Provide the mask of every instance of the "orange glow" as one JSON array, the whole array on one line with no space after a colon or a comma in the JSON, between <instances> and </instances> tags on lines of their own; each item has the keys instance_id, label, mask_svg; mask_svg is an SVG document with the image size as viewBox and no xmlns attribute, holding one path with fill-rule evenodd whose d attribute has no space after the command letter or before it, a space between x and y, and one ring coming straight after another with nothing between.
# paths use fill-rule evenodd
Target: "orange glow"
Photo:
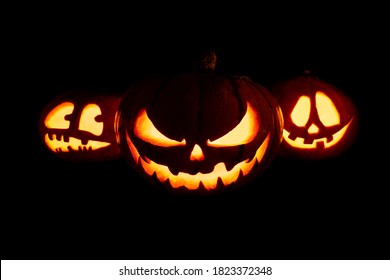
<instances>
[{"instance_id":1,"label":"orange glow","mask_svg":"<svg viewBox=\"0 0 390 280\"><path fill-rule=\"evenodd\" d=\"M315 102L319 118L324 126L340 125L340 116L334 104L328 96L323 92L317 90L315 98ZM289 138L289 132L283 129L283 139L291 146L303 149L316 149L318 143L323 142L326 149L338 143L344 135L352 121L352 118L351 121L336 133L332 135L333 139L328 142L326 137L314 140L312 143L304 143L304 138L298 137L294 140ZM305 96L301 96L299 99L290 116L294 124L301 127L305 126L310 117L311 106L309 97ZM309 134L315 134L319 132L319 127L312 123L307 130Z\"/></svg>"},{"instance_id":2,"label":"orange glow","mask_svg":"<svg viewBox=\"0 0 390 280\"><path fill-rule=\"evenodd\" d=\"M74 109L74 105L69 102L65 102L57 106L52 110L49 113L46 117L44 123L46 127L51 128L65 129L69 128L70 124L70 121L65 120L65 116L70 114L72 113Z\"/></svg>"},{"instance_id":3,"label":"orange glow","mask_svg":"<svg viewBox=\"0 0 390 280\"><path fill-rule=\"evenodd\" d=\"M313 124L307 129L309 130L307 130L309 134L315 134L319 132L319 130L318 126L317 126L314 124Z\"/></svg>"},{"instance_id":4,"label":"orange glow","mask_svg":"<svg viewBox=\"0 0 390 280\"><path fill-rule=\"evenodd\" d=\"M127 142L134 160L141 165L144 171L150 176L155 174L159 181L163 183L169 180L170 185L174 188L178 188L183 186L190 190L198 189L201 183L202 183L207 190L211 190L216 188L219 177L226 187L232 183L236 182L241 172L242 172L245 177L252 169L256 161L260 163L267 149L270 138L270 133L268 133L267 137L257 150L255 156L250 160L248 159L236 164L230 171L227 171L225 164L221 162L215 165L212 172L205 174L200 172L194 175L189 174L184 172L180 172L176 175L172 174L167 166L159 164L145 157L145 161L140 155L126 131L126 136ZM194 148L193 152L198 149Z\"/></svg>"},{"instance_id":5,"label":"orange glow","mask_svg":"<svg viewBox=\"0 0 390 280\"><path fill-rule=\"evenodd\" d=\"M134 134L139 138L146 142L159 146L164 147L179 146L183 146L187 143L184 138L181 142L168 138L159 131L157 129L153 124L149 118L147 114L146 109L142 109L137 116L136 121L134 127Z\"/></svg>"},{"instance_id":6,"label":"orange glow","mask_svg":"<svg viewBox=\"0 0 390 280\"><path fill-rule=\"evenodd\" d=\"M322 92L318 91L316 94L316 105L318 113L318 115L322 123L326 126L339 125L340 123L340 116L337 109L331 99Z\"/></svg>"},{"instance_id":7,"label":"orange glow","mask_svg":"<svg viewBox=\"0 0 390 280\"><path fill-rule=\"evenodd\" d=\"M331 100L324 92L318 91L315 96L316 102L315 102L318 114L321 121L325 126L331 126L340 124L340 116L334 104ZM290 116L294 124L302 128L308 121L310 117L311 108L310 99L308 96L301 96L297 102ZM315 134L315 131L310 132Z\"/></svg>"},{"instance_id":8,"label":"orange glow","mask_svg":"<svg viewBox=\"0 0 390 280\"><path fill-rule=\"evenodd\" d=\"M314 140L312 143L304 143L304 138L298 137L297 138L293 140L289 138L289 132L285 130L283 130L283 137L286 142L290 145L297 148L306 149L314 149L317 147L317 143L322 142L324 143L324 147L327 148L333 146L339 142L345 134L353 119L351 119L349 123L346 125L340 130L337 133L333 134L333 138L331 142L327 142L326 137Z\"/></svg>"},{"instance_id":9,"label":"orange glow","mask_svg":"<svg viewBox=\"0 0 390 280\"><path fill-rule=\"evenodd\" d=\"M247 101L247 109L246 113L240 123L228 133L221 137L213 141L207 140L207 146L218 147L235 146L250 143L256 136L258 132L259 128L259 123L256 112Z\"/></svg>"},{"instance_id":10,"label":"orange glow","mask_svg":"<svg viewBox=\"0 0 390 280\"><path fill-rule=\"evenodd\" d=\"M89 140L87 145L82 144L81 140L70 136L68 141L65 140L63 135L53 135L51 140L49 134L45 134L44 141L50 150L54 152L83 151L90 151L100 149L112 144L108 142L95 141ZM75 106L69 102L65 102L52 109L44 120L45 126L51 129L68 129L70 126L70 121L65 119L66 115L72 114ZM98 136L102 134L103 130L103 123L99 123L95 121L95 117L101 115L101 111L98 105L94 104L88 104L84 109L80 116L79 129L85 131L92 133Z\"/></svg>"},{"instance_id":11,"label":"orange glow","mask_svg":"<svg viewBox=\"0 0 390 280\"><path fill-rule=\"evenodd\" d=\"M201 148L198 144L196 144L193 149L190 156L190 160L193 161L202 161L204 159L204 155Z\"/></svg>"},{"instance_id":12,"label":"orange glow","mask_svg":"<svg viewBox=\"0 0 390 280\"><path fill-rule=\"evenodd\" d=\"M120 144L120 136L118 132L119 130L119 122L121 118L121 114L118 110L115 114L114 123L114 130L116 133L115 132L116 141L118 144L119 146Z\"/></svg>"},{"instance_id":13,"label":"orange glow","mask_svg":"<svg viewBox=\"0 0 390 280\"><path fill-rule=\"evenodd\" d=\"M96 122L95 117L96 117L102 114L102 113L99 106L95 104L89 104L84 107L84 108L80 116L79 129L80 130L87 131L93 134L98 136L102 134L103 130L103 122Z\"/></svg>"},{"instance_id":14,"label":"orange glow","mask_svg":"<svg viewBox=\"0 0 390 280\"><path fill-rule=\"evenodd\" d=\"M302 127L306 124L310 117L310 111L311 107L310 102L310 98L307 96L301 96L297 102L290 116L294 124L300 127Z\"/></svg>"},{"instance_id":15,"label":"orange glow","mask_svg":"<svg viewBox=\"0 0 390 280\"><path fill-rule=\"evenodd\" d=\"M73 137L69 137L69 141L67 143L61 135L60 140L57 140L54 136L51 140L48 135L47 133L44 138L44 140L49 149L55 152L81 151L90 151L100 149L108 146L112 143L97 141L95 141L89 140L87 145L83 145L80 139L77 139Z\"/></svg>"}]
</instances>

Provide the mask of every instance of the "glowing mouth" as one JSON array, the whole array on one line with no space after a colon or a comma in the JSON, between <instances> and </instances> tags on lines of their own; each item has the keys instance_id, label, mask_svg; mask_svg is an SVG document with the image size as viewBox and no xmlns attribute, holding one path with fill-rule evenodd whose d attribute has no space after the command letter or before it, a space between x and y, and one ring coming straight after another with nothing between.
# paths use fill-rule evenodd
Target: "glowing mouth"
<instances>
[{"instance_id":1,"label":"glowing mouth","mask_svg":"<svg viewBox=\"0 0 390 280\"><path fill-rule=\"evenodd\" d=\"M53 137L53 139L50 139L48 134L46 134L44 140L49 149L56 153L62 152L79 151L91 151L100 149L108 146L112 143L89 140L87 145L83 145L80 139L77 139L73 137L69 137L69 141L67 142L65 141L63 136L60 136L60 140L57 139L57 137Z\"/></svg>"},{"instance_id":2,"label":"glowing mouth","mask_svg":"<svg viewBox=\"0 0 390 280\"><path fill-rule=\"evenodd\" d=\"M309 149L316 149L318 143L322 142L325 148L328 148L338 143L342 138L350 125L352 121L352 118L349 123L346 125L340 130L337 133L333 134L333 139L330 141L328 143L326 137L314 140L312 143L304 143L304 138L298 137L297 138L293 140L289 138L289 132L285 130L283 130L283 137L286 142L291 146L296 147L294 148Z\"/></svg>"},{"instance_id":3,"label":"glowing mouth","mask_svg":"<svg viewBox=\"0 0 390 280\"><path fill-rule=\"evenodd\" d=\"M205 174L200 172L196 174L192 175L184 172L180 172L176 175L172 174L167 166L159 164L145 157L146 160L143 159L130 139L127 133L126 134L127 142L133 157L136 162L141 165L145 172L150 176L155 174L159 181L163 183L168 180L170 184L174 189L183 186L190 190L194 190L199 188L201 183L207 190L215 189L219 178L223 181L224 186L228 186L232 183L236 182L241 172L245 176L251 171L256 161L260 163L268 146L270 135L269 133L262 144L257 150L255 155L252 160L247 159L237 164L229 171L227 171L225 164L221 162L215 165L213 171Z\"/></svg>"}]
</instances>

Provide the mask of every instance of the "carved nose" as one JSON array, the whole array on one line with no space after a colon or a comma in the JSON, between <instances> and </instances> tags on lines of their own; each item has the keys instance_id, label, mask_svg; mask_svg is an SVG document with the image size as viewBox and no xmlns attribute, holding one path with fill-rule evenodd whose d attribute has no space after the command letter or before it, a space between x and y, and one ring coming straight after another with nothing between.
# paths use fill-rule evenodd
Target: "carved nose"
<instances>
[{"instance_id":1,"label":"carved nose","mask_svg":"<svg viewBox=\"0 0 390 280\"><path fill-rule=\"evenodd\" d=\"M204 159L204 155L202 151L202 150L198 144L195 144L190 156L190 160L193 161L202 161Z\"/></svg>"},{"instance_id":2,"label":"carved nose","mask_svg":"<svg viewBox=\"0 0 390 280\"><path fill-rule=\"evenodd\" d=\"M312 124L308 129L308 133L311 134L313 134L318 133L319 129L315 124Z\"/></svg>"}]
</instances>

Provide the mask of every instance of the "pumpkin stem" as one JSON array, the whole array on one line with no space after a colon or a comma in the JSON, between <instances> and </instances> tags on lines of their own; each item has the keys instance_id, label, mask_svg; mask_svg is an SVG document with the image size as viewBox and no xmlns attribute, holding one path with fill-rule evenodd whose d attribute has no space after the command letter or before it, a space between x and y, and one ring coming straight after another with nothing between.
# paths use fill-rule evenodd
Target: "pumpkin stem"
<instances>
[{"instance_id":1,"label":"pumpkin stem","mask_svg":"<svg viewBox=\"0 0 390 280\"><path fill-rule=\"evenodd\" d=\"M209 51L204 52L200 57L196 64L195 64L194 68L196 71L205 72L212 72L215 70L217 57L214 51L209 50Z\"/></svg>"}]
</instances>

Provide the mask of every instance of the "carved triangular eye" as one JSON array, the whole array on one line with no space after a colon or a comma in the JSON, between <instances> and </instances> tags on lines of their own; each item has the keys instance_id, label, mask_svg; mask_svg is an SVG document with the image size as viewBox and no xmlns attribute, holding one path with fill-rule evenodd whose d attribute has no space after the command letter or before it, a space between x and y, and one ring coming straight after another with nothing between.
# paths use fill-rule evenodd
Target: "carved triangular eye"
<instances>
[{"instance_id":1,"label":"carved triangular eye","mask_svg":"<svg viewBox=\"0 0 390 280\"><path fill-rule=\"evenodd\" d=\"M103 122L98 122L96 119L97 117L103 115L99 106L95 104L89 104L84 107L84 108L80 116L79 129L80 130L88 131L89 132L93 134L98 136L102 134L103 132L103 126L104 126Z\"/></svg>"},{"instance_id":2,"label":"carved triangular eye","mask_svg":"<svg viewBox=\"0 0 390 280\"><path fill-rule=\"evenodd\" d=\"M297 102L291 113L291 117L292 121L295 125L303 128L308 121L310 116L311 105L310 102L310 98L307 96L300 96L300 97Z\"/></svg>"},{"instance_id":3,"label":"carved triangular eye","mask_svg":"<svg viewBox=\"0 0 390 280\"><path fill-rule=\"evenodd\" d=\"M255 139L259 129L259 123L256 112L248 102L247 104L247 109L246 113L242 119L239 124L226 134L223 136L213 141L208 140L207 143L208 146L216 147L235 146L241 145L249 143Z\"/></svg>"},{"instance_id":4,"label":"carved triangular eye","mask_svg":"<svg viewBox=\"0 0 390 280\"><path fill-rule=\"evenodd\" d=\"M317 92L316 93L316 106L319 118L324 125L324 126L328 126L339 125L340 123L340 116L337 109L332 101L325 93L319 91Z\"/></svg>"},{"instance_id":5,"label":"carved triangular eye","mask_svg":"<svg viewBox=\"0 0 390 280\"><path fill-rule=\"evenodd\" d=\"M47 128L64 129L68 129L70 126L70 121L66 120L66 116L72 113L74 109L74 105L69 102L65 102L59 105L58 105L53 109L50 112L45 119L44 123Z\"/></svg>"},{"instance_id":6,"label":"carved triangular eye","mask_svg":"<svg viewBox=\"0 0 390 280\"><path fill-rule=\"evenodd\" d=\"M146 109L142 109L138 114L135 122L134 129L134 134L142 140L151 144L163 147L180 146L184 146L186 143L185 139L182 139L180 142L169 138L161 133L154 125L147 115Z\"/></svg>"}]
</instances>

